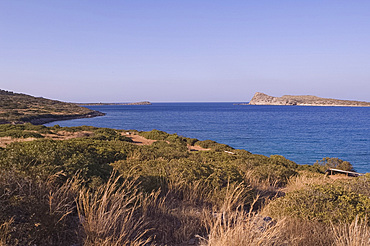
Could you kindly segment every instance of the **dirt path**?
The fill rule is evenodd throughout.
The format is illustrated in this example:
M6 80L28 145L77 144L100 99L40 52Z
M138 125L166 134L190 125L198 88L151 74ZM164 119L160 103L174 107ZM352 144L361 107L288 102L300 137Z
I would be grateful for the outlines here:
M0 147L3 147L4 148L9 144L13 142L23 142L36 140L36 138L18 138L4 137L0 137Z
M137 134L133 133L123 133L124 136L128 137L133 140L133 143L137 145L150 145L153 143L157 141L158 140L155 140L147 139ZM197 145L193 146L188 145L188 150L191 151L207 151L211 149L202 148L202 147Z
M133 143L137 145L150 145L158 140L155 140L147 139L139 135L130 133L131 134L123 134L127 137L133 140Z
M197 145L193 146L188 145L188 149L191 151L208 151L211 149L207 149Z

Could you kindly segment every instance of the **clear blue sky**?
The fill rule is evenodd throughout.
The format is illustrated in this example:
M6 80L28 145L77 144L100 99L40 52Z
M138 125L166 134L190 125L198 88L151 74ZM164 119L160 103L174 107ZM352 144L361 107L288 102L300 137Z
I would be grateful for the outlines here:
M75 102L123 102L149 100L154 102L185 101L248 101L257 90L277 97L286 94L308 94L334 98L370 101L370 1L350 1L346 0L320 1L316 0L268 1L259 0L249 1L190 0L176 1L146 0L117 1L87 0L0 0L0 88L43 97Z

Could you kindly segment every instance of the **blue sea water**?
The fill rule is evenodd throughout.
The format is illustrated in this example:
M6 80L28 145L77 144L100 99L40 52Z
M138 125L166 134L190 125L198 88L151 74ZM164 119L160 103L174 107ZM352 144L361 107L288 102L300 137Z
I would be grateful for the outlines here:
M71 126L90 125L98 127L106 127L120 129L136 129L140 131L148 131L154 129L160 130L202 140L210 139L237 148L244 149L256 154L271 155L281 155L300 164L311 164L325 157L336 157L351 162L358 172L370 172L370 107L324 107L302 106L269 106L235 105L231 103L153 103L152 105L118 106L88 106L88 108L106 113L106 116L100 117L54 122L45 125L50 126L57 124L64 126Z

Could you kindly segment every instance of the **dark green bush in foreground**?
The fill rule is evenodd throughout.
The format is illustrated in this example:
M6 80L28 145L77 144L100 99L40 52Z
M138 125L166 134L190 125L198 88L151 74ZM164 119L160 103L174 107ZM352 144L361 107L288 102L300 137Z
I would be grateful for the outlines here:
M370 211L370 198L364 195L352 191L344 185L334 183L336 184L314 185L307 189L300 190L289 193L285 196L278 199L269 204L269 208L273 216L283 216L292 217L323 222L327 223L332 222L352 222L356 217L369 219Z
M87 180L97 177L104 179L108 177L112 169L109 163L126 158L127 153L133 146L127 142L117 141L108 142L89 139L74 139L72 140L59 141L51 140L41 140L29 142L13 143L7 146L8 147L0 151L0 168L7 170L13 170L23 173L28 176L35 177L44 178L57 172L62 171L69 177L78 172Z

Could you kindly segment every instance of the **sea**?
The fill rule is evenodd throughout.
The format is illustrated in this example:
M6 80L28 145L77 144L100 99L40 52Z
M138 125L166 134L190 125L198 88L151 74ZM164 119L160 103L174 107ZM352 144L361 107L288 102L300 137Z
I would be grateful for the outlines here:
M232 102L228 103L154 103L150 105L114 105L86 106L88 108L106 113L106 116L53 122L44 125L77 126L86 125L128 130L133 129L141 131L159 130L201 140L211 139L238 149L244 149L255 154L269 155L281 155L299 164L312 164L325 157L335 157L350 162L357 172L370 172L370 107L336 107L314 106L274 106L236 105Z

